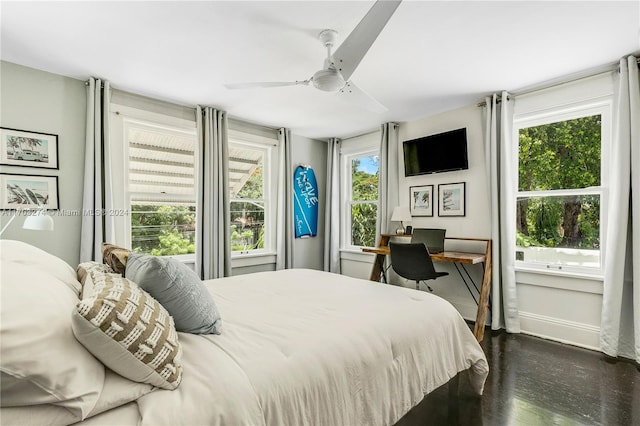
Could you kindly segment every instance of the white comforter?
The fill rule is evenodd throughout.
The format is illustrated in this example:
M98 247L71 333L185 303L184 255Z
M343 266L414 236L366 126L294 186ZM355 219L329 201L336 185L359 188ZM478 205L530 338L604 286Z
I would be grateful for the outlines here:
M481 394L488 370L485 356L463 319L449 303L432 294L310 270L288 270L231 277L207 282L223 317L223 333L219 335L194 335L181 333L180 338L184 351L184 374L182 384L174 391L157 390L137 399L138 421L144 425L241 425L387 425L396 422L428 393L446 382L462 370L470 369L470 378L476 392ZM124 423L135 419L135 402L89 419L86 424Z

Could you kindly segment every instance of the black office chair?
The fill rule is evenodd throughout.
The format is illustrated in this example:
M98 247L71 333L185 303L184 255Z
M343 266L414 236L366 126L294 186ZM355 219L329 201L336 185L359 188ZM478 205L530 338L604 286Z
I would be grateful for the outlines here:
M445 239L446 229L424 228L414 228L412 235L411 242L414 243L420 242L425 244L428 249L430 254L441 253L444 249L444 243Z
M426 281L449 275L448 272L436 272L434 266L425 243L399 243L389 242L392 269L399 275L407 279L416 281L416 289L419 290L419 285L420 281ZM433 291L429 285L425 283L429 291Z

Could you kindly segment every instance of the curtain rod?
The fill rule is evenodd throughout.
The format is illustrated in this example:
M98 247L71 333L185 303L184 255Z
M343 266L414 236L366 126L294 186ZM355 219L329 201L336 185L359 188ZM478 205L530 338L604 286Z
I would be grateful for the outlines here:
M486 102L487 101L484 101L477 103L476 107L483 107L487 105ZM498 98L497 101L497 103L501 103L501 98ZM511 99L508 95L507 99L509 100Z
M88 80L85 80L84 82L85 86L89 86L89 84L90 84ZM102 82L100 85L101 88L104 88L104 84Z
M619 69L619 62L618 62L605 65L585 71L571 74L534 85L524 87L509 93L519 96L571 82L586 78L594 77L603 74L614 71ZM477 102L477 107L482 107L486 106L486 101ZM640 67L640 58L636 58L636 62ZM501 98L497 98L497 103L501 102Z

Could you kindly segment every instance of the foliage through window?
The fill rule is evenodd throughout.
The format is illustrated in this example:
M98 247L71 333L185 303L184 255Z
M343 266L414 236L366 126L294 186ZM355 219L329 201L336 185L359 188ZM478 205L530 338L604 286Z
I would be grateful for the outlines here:
M156 205L132 204L131 216L132 244L133 251L140 253L146 253L159 256L190 254L195 253L195 206L179 205L174 206L168 205Z
M602 113L556 121L549 121L518 129L519 146L518 155L518 189L516 207L516 260L542 264L560 269L564 266L600 267L601 227L600 211L602 191L601 160L603 128Z
M350 245L355 246L360 246L371 247L375 246L376 225L378 204L379 158L378 155L366 154L355 157L352 157L350 161L351 182L349 202L349 206Z
M129 164L129 182L131 217L131 248L136 252L161 256L195 254L195 220L196 216L195 193L195 152L196 140L195 131L191 131L135 121L127 124L125 133L128 140Z

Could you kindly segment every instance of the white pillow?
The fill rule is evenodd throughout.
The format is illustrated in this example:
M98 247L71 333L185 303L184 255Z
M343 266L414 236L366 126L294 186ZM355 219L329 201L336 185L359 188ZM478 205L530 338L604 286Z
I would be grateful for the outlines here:
M1 407L46 404L52 404L66 408L78 417L83 418L94 408L104 384L104 366L87 351L74 337L71 325L71 313L79 301L74 281L80 287L73 270L61 260L40 250L19 242L1 241L0 327L0 403ZM69 278L68 272L74 276Z
M61 259L29 244L20 241L6 240L0 240L0 258L3 262L8 261L25 265L49 274L61 281L71 288L79 298L81 286L77 279L76 273L74 269Z
M36 425L43 426L54 425L59 426L72 424L78 422L82 419L73 415L69 410L49 404L43 404L35 406L19 407L4 407L0 409L0 417L3 425ZM114 408L119 407L137 399L157 389L148 384L133 382L105 368L105 377L104 386L99 399L94 408L87 418L89 418Z

